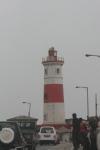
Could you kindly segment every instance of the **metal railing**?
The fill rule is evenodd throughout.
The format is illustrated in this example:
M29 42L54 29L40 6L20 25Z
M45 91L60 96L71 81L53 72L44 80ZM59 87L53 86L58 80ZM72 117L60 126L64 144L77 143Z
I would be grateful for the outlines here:
M52 58L50 59L49 57L49 60L46 58L48 57L43 57L42 60L42 62L46 61L54 61L56 60L52 60ZM60 61L64 61L64 57L58 57L56 61Z

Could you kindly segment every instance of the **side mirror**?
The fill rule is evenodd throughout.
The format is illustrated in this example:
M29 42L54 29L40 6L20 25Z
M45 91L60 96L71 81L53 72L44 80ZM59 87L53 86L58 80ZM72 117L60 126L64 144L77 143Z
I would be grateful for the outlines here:
M0 132L2 130L2 126L0 124Z

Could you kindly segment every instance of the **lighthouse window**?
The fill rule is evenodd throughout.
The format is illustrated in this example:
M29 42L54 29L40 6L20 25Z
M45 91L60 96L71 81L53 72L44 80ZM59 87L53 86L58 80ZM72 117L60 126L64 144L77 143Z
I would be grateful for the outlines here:
M47 102L48 98L48 94L44 94L44 100L46 100Z
M44 121L47 121L47 115L44 115Z
M44 70L45 76L47 73L47 69Z
M57 69L57 73L59 74L60 73L60 69L58 67Z
M46 120L46 115L44 115L44 120Z
M57 56L57 52L54 52L54 56Z

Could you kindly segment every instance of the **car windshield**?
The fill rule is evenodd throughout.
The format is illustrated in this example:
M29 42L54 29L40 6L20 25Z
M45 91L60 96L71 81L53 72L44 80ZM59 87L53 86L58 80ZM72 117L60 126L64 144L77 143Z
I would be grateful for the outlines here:
M19 125L22 130L22 128L27 129L34 129L32 130L36 129L36 127L35 122L18 122Z
M54 133L53 128L42 128L41 131L41 133Z

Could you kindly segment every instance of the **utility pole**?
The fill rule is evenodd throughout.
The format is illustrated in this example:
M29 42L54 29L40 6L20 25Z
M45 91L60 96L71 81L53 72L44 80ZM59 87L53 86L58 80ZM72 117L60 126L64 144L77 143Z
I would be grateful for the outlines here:
M95 94L95 116L97 116L97 94Z
M83 88L87 89L87 121L89 117L89 104L88 91L88 87L84 87L76 86L76 88Z
M89 116L89 103L88 90L88 86L87 89L87 120Z
M31 107L31 103L25 102L22 103L24 104L25 103L29 104L29 108L28 117L30 117L30 113Z

